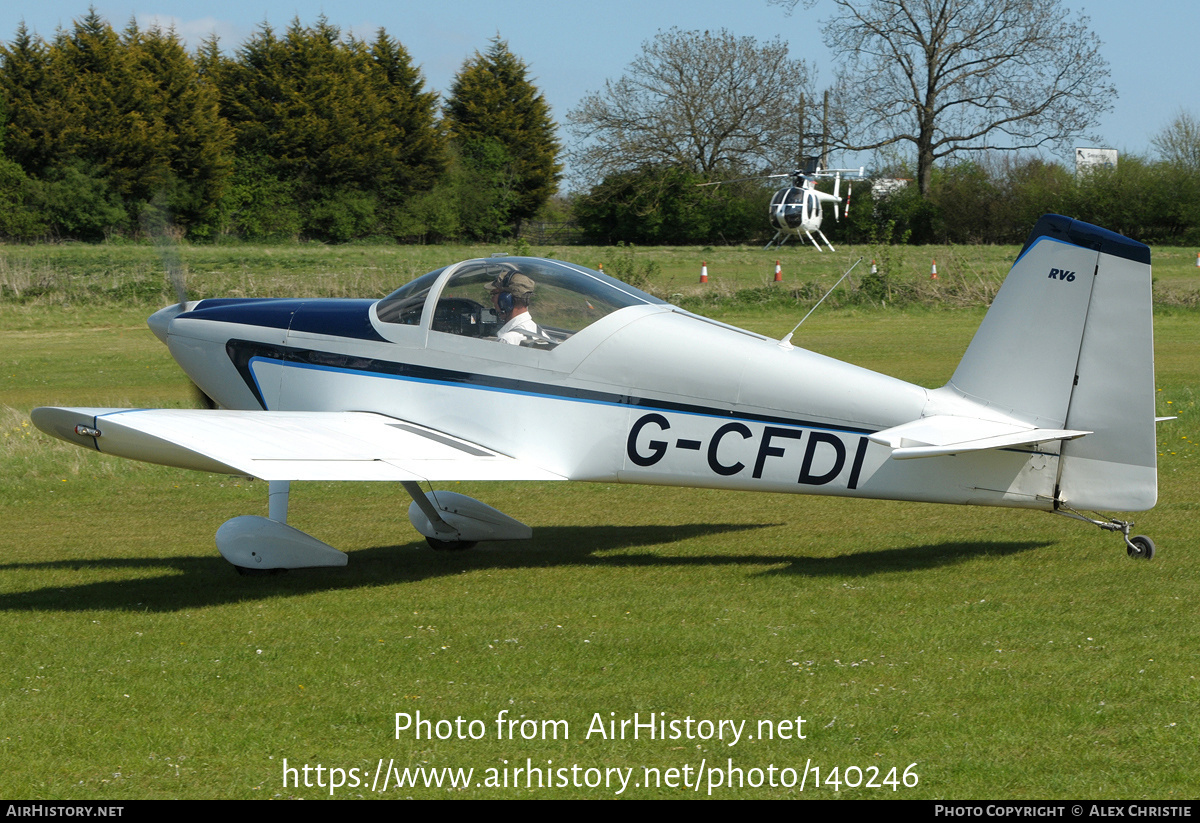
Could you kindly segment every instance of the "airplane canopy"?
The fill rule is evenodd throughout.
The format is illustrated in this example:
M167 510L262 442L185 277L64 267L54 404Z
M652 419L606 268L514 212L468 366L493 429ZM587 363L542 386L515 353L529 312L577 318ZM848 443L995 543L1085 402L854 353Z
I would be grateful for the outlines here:
M533 292L529 299L529 310L539 325L559 335L569 336L612 312L629 306L665 303L659 299L600 272L555 260L532 258L500 256L467 261L430 272L399 288L378 303L375 313L381 322L411 325L429 324L433 330L474 336L493 334L495 324L488 286L499 279L522 275L533 283Z

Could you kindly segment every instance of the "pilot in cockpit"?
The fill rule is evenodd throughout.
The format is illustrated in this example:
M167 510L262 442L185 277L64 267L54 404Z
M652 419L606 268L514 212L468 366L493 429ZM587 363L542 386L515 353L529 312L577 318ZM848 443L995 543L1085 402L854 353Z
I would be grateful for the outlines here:
M510 271L497 277L484 287L490 294L497 316L504 324L497 332L497 338L500 342L519 346L524 342L541 337L540 329L529 313L529 304L535 289L534 281L522 273Z

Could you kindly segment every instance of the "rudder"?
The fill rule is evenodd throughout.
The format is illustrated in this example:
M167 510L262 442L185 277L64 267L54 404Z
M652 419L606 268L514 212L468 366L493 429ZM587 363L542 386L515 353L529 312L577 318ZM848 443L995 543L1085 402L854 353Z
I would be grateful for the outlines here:
M1102 510L1139 511L1154 507L1157 497L1157 456L1153 343L1152 279L1149 247L1113 233L1079 223L1102 244L1067 418L1066 427L1090 430L1094 434L1063 444L1057 497L1071 507Z

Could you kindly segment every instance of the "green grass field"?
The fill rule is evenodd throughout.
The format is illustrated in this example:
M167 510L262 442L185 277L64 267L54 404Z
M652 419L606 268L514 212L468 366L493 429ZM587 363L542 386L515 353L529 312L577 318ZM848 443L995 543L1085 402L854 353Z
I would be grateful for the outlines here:
M708 796L724 797L911 798L1195 798L1200 779L1195 753L1200 722L1199 531L1189 515L1200 510L1196 356L1200 316L1186 307L1200 277L1187 250L1155 250L1156 287L1169 293L1156 319L1158 413L1180 418L1160 425L1160 504L1133 519L1160 547L1153 562L1130 561L1118 537L1051 515L1016 511L616 485L509 483L452 485L534 526L534 540L455 554L431 553L407 521L405 493L385 484L296 484L290 522L351 554L347 568L243 579L216 553L212 534L229 516L266 513L266 484L119 461L53 441L32 429L26 413L36 404L187 406L188 384L143 322L152 305L171 300L150 248L65 247L0 248L0 515L3 555L0 559L0 797L53 799L330 797L330 768L343 770L334 797L612 797L663 797ZM184 250L192 291L376 295L421 272L480 250L385 247ZM982 307L891 306L849 301L817 312L796 334L796 344L932 387L947 380L984 313ZM712 302L714 317L776 336L788 332L808 306L736 300L737 289L762 286L773 271L773 251L636 250L658 291L690 295L701 254L730 299ZM1000 279L1017 249L939 250L939 282ZM408 786L371 790L379 764L396 769L474 769L467 788ZM784 276L833 283L852 251L824 256L788 249ZM677 739L600 735L635 714L681 730ZM396 729L396 715L419 713L435 739ZM906 249L907 278L924 281L925 249ZM702 721L743 723L740 739L716 739ZM556 255L590 265L613 249L555 250Z
M782 268L784 295L800 290L800 301L809 305L859 259L863 260L846 285L831 296L829 304L881 307L881 299L866 294L850 300L874 262L893 287L882 302L908 302L937 307L988 304L1020 249L1016 246L841 247L835 254L793 244L766 252L752 247L659 247L517 246L256 245L182 246L166 252L150 245L64 245L0 246L0 304L6 313L26 307L50 305L91 312L97 304L152 305L176 300L175 293L164 277L164 256L184 271L190 296L289 296L380 297L417 276L457 260L503 252L555 257L591 267L602 266L611 275L644 282L656 294L698 306L719 306L741 290L752 290L772 284L777 260ZM1200 276L1195 249L1154 248L1156 303L1193 309L1200 305ZM744 303L778 302L755 292ZM709 284L701 288L700 273L702 264L708 264ZM939 278L929 279L936 260Z

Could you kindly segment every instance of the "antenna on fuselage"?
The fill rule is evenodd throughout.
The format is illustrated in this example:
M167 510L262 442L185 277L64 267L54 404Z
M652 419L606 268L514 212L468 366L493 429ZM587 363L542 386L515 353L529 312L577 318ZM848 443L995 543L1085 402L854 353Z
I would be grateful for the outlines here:
M840 283L845 280L858 264L862 262L861 256L817 302L793 329L793 330L780 340L778 344L781 348L788 349L792 348L791 339L796 330L800 327L817 308Z

